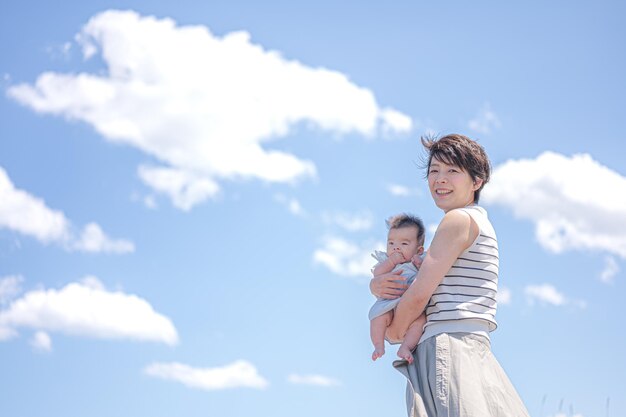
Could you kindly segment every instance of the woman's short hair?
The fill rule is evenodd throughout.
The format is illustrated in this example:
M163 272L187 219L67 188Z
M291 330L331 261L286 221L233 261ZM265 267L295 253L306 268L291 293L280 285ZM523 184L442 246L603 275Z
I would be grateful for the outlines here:
M428 153L428 161L426 167L426 176L428 176L432 159L435 158L446 164L457 166L468 173L473 181L481 179L483 184L474 192L474 204L479 201L480 192L484 186L490 179L491 165L484 148L475 141L461 134L450 134L439 138L429 136L421 138L421 142Z

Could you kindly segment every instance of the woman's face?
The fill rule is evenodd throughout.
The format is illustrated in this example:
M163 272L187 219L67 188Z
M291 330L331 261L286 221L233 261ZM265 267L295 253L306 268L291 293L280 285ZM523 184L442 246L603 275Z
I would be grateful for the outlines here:
M430 191L435 204L445 212L453 209L467 206L474 202L474 192L482 185L482 180L478 179L475 183L466 171L455 165L449 165L435 158L432 158L428 174L428 182Z

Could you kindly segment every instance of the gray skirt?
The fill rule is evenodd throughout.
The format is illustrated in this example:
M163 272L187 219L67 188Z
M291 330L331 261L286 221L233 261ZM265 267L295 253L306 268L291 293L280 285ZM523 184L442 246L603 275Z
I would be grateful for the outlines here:
M414 364L410 365L405 361L395 361L394 365L407 379L407 409L409 417L529 417L527 410L509 379L491 351L489 339L478 335L467 333L442 333L421 342L414 353Z

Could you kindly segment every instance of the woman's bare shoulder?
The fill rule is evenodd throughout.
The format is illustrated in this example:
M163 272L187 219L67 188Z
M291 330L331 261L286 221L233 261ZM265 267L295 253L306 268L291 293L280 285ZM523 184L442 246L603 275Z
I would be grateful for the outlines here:
M437 229L436 236L438 235L439 239L449 242L457 242L464 248L468 246L468 242L471 244L478 234L479 230L477 225L470 215L463 210L457 209L446 212Z
M468 213L463 210L459 209L454 209L447 212L444 216L439 225L438 230L443 227L448 228L460 229L464 229L469 228L472 222L472 218Z

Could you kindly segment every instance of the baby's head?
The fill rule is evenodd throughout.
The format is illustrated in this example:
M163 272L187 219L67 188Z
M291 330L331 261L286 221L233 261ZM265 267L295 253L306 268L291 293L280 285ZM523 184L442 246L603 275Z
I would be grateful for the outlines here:
M393 252L398 252L402 254L406 262L409 262L414 255L423 253L423 247L425 239L425 228L421 219L412 215L403 213L389 218L386 222L389 229L387 244L387 255L391 256Z

